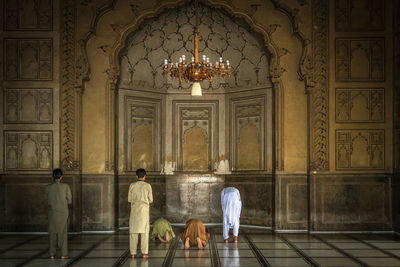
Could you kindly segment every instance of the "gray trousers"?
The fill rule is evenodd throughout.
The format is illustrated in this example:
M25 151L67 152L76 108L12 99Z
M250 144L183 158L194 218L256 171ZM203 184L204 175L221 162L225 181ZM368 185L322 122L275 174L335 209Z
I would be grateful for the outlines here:
M50 217L49 234L49 256L55 256L56 254L57 246L61 251L61 256L68 256L68 213L52 213Z

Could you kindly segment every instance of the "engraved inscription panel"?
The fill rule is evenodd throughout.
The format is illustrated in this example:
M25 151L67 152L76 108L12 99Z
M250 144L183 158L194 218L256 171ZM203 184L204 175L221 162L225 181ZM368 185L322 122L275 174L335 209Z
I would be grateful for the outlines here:
M336 117L336 122L384 122L384 108L385 104L384 97L384 88L368 89L348 89L336 88L336 109L335 113Z
M50 131L31 132L25 131L4 131L4 139L5 141L4 148L5 170L52 170L52 165L53 154L52 147L52 132Z
M6 31L23 30L43 30L45 31L52 30L52 16L53 0L5 0L5 5L4 12L5 22L4 26Z
M4 90L4 123L52 123L53 111L53 94L52 89L12 89L8 88Z
M384 5L385 1L367 0L335 0L335 13L336 31L383 31L385 27L384 22L385 14L384 9Z
M385 55L384 50L384 42L383 38L378 38L374 39L336 39L336 81L383 81L385 73L384 70L384 59Z
M384 169L384 149L385 145L384 136L384 130L338 130L336 133L336 169Z
M52 80L52 53L53 55L52 39L5 39L5 55L4 74L6 80Z

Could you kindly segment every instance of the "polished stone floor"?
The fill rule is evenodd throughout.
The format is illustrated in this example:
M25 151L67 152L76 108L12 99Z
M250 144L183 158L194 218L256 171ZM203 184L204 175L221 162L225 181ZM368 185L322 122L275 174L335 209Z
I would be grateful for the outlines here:
M127 232L123 231L115 234L78 234L69 236L69 253L70 259L66 260L57 259L53 260L48 259L48 244L46 235L18 235L4 234L0 235L0 266L93 266L97 267L108 266L150 267L163 266L191 266L195 267L212 266L277 266L281 267L288 266L400 266L400 237L390 234L274 234L269 231L242 227L239 236L239 243L224 244L220 227L209 227L211 234L209 245L203 250L194 249L184 250L182 242L177 239L170 244L150 243L150 258L146 260L139 258L131 260L129 257ZM183 229L175 227L175 232L178 233Z

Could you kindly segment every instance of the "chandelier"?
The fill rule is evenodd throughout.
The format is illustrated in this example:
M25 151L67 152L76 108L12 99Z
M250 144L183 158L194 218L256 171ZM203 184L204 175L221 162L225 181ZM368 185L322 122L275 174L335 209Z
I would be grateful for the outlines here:
M191 82L193 83L191 91L191 96L201 96L202 92L200 82L205 80L212 81L214 77L217 77L225 79L226 76L230 76L232 72L232 68L229 61L224 62L221 56L214 66L206 55L203 55L202 60L203 61L199 61L199 38L198 21L197 12L195 12L196 20L196 25L194 31L194 55L191 59L190 63L186 61L186 56L182 55L177 63L170 62L166 59L164 60L163 71L163 77L165 77L169 74L172 79L179 79L180 82ZM198 8L198 4L196 0L196 11Z

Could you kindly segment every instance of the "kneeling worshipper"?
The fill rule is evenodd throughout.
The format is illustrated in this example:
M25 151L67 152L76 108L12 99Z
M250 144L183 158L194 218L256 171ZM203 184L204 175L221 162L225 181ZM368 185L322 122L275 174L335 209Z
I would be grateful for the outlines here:
M229 237L229 229L233 229L234 242L237 243L238 241L238 236L240 221L240 216L242 204L239 190L233 187L227 187L222 190L221 195L221 202L223 214L223 236L225 243L228 243Z
M210 236L201 220L197 219L191 219L186 222L186 226L183 232L180 233L180 237L182 241L184 244L185 249L189 249L192 246L196 246L200 249L201 249L206 246L210 237Z
M175 238L175 234L174 233L171 225L169 221L163 218L158 218L153 224L152 232L150 238L150 239L154 241L158 240L162 242L163 243L167 243L171 240Z

